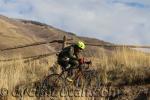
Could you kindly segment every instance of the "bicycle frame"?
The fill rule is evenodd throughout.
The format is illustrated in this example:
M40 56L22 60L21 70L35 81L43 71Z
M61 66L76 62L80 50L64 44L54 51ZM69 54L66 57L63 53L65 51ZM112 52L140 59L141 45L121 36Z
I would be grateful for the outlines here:
M74 83L74 81L76 81L79 77L82 77L83 74L83 71L82 68L83 66L82 65L80 65L77 68L74 68L74 69L77 69L77 72L75 73L75 77L73 77L73 82L72 83ZM88 66L87 68L85 68L86 70L89 69L89 66L90 64L85 62L84 64L87 64ZM61 77L64 74L64 72L66 72L66 71L62 71L62 72L59 77ZM73 69L66 70L69 71L69 70L73 70ZM86 66L84 65L84 67ZM82 67L81 66L82 66ZM66 78L65 78L66 79Z

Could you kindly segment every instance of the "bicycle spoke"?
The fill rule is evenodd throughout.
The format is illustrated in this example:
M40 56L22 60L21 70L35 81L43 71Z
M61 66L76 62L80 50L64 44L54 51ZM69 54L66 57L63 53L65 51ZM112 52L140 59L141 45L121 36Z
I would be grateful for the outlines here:
M63 78L58 74L53 74L49 76L43 81L43 88L46 88L46 92L51 93L56 93L62 89L62 87L63 89L65 85L64 82Z

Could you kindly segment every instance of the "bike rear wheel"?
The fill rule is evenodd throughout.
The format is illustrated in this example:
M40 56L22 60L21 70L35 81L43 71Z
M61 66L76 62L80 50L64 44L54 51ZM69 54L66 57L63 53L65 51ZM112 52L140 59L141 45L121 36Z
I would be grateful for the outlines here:
M65 84L64 79L58 74L52 74L48 76L47 76L44 81L43 84L43 85L48 91L52 93L53 92L54 93L55 91L55 93L62 90L64 88Z

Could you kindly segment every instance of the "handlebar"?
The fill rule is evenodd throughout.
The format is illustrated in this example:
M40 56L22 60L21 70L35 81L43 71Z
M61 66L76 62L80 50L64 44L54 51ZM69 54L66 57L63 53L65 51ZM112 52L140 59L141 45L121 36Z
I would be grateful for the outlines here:
M81 69L82 70L82 68L84 67L84 69L89 69L90 65L92 64L92 61L85 61L84 63L80 64L80 66L79 69ZM85 66L85 63L87 66ZM84 65L84 66L83 66Z

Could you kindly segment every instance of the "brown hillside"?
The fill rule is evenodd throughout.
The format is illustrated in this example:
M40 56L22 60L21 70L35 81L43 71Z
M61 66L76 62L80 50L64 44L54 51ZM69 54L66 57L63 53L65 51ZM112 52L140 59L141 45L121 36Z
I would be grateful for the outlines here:
M87 43L104 44L108 44L110 43L99 40L90 38L76 36L75 34L61 30L45 24L39 22L22 20L18 19L12 19L4 16L0 16L0 47L1 49L13 47L21 45L24 45L42 41L50 41L60 39L65 35L69 38L73 38L75 40L71 41L74 42L80 39L80 40L84 40ZM9 56L16 55L16 53L25 56L31 56L36 55L43 54L60 50L61 45L54 43L56 44L43 45L30 47L26 48L22 48L15 50L6 51L2 51L0 55L5 56ZM97 55L96 53L98 53L101 48L96 47L90 48L88 47L86 51L86 55L90 56ZM91 54L87 54L88 51L88 53L90 52ZM94 54L91 53L93 53L94 50Z

